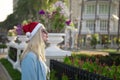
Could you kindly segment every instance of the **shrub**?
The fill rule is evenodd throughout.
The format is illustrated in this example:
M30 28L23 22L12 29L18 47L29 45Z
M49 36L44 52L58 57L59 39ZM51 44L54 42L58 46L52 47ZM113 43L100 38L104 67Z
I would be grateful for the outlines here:
M67 57L67 61L69 61L69 65L75 66L81 68L90 72L96 73L107 77L111 78L115 80L120 80L120 75L119 77L120 73L120 65L117 65L116 67L114 59L111 58L113 57L108 56L110 57L106 56L105 57L103 56L94 56L95 59L91 59L94 58L89 56L87 57L86 55L86 60L82 59L82 57L76 57L74 54L74 57L73 55L71 59L71 57ZM106 64L108 61L105 60L110 60L109 61L109 63L112 59L113 60L111 64L112 65L108 65ZM107 62L104 63L104 61L105 61ZM101 63L100 61L101 58ZM66 61L65 63L67 63ZM71 61L71 65L70 63ZM108 59L109 58L111 59ZM118 61L118 58L117 59Z

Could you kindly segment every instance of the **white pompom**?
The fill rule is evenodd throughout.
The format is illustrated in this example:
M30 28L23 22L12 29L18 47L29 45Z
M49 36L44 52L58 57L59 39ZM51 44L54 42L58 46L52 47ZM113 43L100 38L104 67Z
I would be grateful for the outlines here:
M26 35L29 39L31 35L31 33L29 32L27 32Z

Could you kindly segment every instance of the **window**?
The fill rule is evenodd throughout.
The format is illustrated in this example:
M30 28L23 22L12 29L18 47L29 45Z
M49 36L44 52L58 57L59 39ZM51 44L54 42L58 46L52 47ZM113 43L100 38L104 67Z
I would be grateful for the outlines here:
M107 4L100 4L99 7L99 14L108 14L109 9L109 5Z
M100 31L107 31L107 25L108 21L106 20L101 20L100 23Z
M88 20L87 22L86 20L86 25L87 29L93 32L94 28L94 20Z
M86 5L86 14L95 14L95 5L93 4L90 4Z

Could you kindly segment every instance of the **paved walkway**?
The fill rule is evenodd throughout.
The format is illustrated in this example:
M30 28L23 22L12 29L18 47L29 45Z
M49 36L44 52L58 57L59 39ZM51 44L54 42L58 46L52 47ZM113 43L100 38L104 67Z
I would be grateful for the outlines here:
M7 71L1 63L0 64L0 80L12 80L10 76ZM0 53L0 58L2 58L6 57L5 53L4 55Z
M88 54L88 55L103 55L103 56L109 55L109 53L108 52L103 52L103 51L93 51L93 50L81 50L81 51L79 51L78 53L84 53L84 54ZM77 53L77 52L76 53Z

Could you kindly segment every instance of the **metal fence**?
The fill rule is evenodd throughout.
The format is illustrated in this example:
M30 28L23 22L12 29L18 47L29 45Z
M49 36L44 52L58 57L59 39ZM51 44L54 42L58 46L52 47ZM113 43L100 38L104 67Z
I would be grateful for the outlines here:
M76 67L65 64L62 62L61 62L54 60L50 60L50 70L55 70L56 72L55 76L59 79L57 80L62 80L62 76L63 74L67 76L69 80L114 80L109 78L108 78L104 76L99 75L94 73L83 70L79 68L76 68Z

